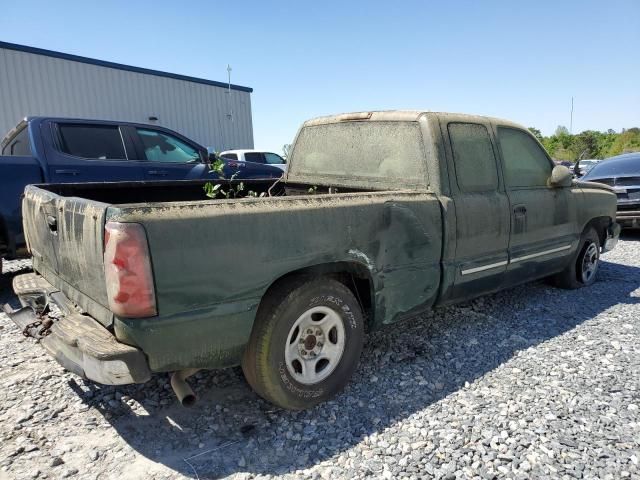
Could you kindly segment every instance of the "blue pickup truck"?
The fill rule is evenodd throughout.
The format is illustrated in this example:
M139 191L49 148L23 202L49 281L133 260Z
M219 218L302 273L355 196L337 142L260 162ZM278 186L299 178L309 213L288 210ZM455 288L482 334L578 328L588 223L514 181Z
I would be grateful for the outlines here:
M217 175L209 169L210 156L206 149L195 142L171 130L153 125L111 121L41 117L28 117L11 130L1 142L0 169L0 257L13 258L24 253L25 242L22 230L21 207L21 196L26 185L45 183L129 182L155 182L159 181L211 179ZM238 179L280 178L283 173L280 169L266 165L222 159L224 163L223 174L228 178L235 174Z

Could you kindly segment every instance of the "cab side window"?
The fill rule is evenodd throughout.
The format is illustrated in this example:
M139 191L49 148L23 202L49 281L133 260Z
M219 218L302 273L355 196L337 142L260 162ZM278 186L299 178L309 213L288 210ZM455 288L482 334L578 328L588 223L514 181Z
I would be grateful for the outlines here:
M267 164L285 164L286 162L283 158L276 154L268 152L264 152L264 156Z
M545 152L529 134L513 128L505 127L498 127L498 139L503 158L505 179L506 186L511 188L526 187L541 187L546 186L552 170L552 165Z
M495 156L488 130L484 125L468 123L448 123L448 129L454 161L457 182L461 191L470 193L496 191L498 187L498 176Z
M111 125L59 124L58 128L60 136L60 148L62 152L73 156L87 159L110 160L122 160L127 158L123 139L118 126Z
M265 159L262 153L258 152L248 152L244 153L245 161L249 162L260 163L264 164L265 162L266 164Z

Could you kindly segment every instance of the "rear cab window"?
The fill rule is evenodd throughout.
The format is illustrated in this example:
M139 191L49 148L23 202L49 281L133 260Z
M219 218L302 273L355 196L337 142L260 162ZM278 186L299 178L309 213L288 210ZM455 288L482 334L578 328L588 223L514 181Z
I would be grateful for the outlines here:
M123 138L120 129L117 125L62 124L58 124L58 128L60 143L60 150L64 153L77 157L88 159L103 160L127 160L127 155Z
M30 145L30 141L28 131L28 127L26 127L21 130L3 147L2 151L2 155L9 156L31 156L32 154Z
M428 184L424 146L420 124L416 121L349 121L343 122L314 125L303 127L296 139L290 161L289 178L347 186L371 186L377 184L384 188L425 188Z
M238 159L238 158L237 154L233 153L227 153L222 155L222 158L224 158L228 160L232 160L237 161Z

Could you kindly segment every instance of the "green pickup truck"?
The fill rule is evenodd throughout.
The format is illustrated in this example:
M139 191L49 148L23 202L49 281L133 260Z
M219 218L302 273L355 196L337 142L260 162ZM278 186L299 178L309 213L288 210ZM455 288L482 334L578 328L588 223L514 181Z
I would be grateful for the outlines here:
M357 366L366 333L439 305L454 303L544 277L564 288L587 286L595 281L600 253L615 247L620 229L615 222L616 196L606 185L574 182L565 166L555 166L543 148L525 128L504 120L468 115L413 111L348 113L304 122L292 147L287 177L280 182L215 180L221 191L252 191L246 198L207 199L201 181L44 185L27 187L23 202L24 228L35 272L15 277L12 285L24 308L4 310L26 333L41 339L41 343L65 368L102 384L144 383L155 372L172 372L172 384L182 404L192 404L196 398L185 379L197 370L242 365L246 379L259 395L284 408L303 409L328 399L344 388Z

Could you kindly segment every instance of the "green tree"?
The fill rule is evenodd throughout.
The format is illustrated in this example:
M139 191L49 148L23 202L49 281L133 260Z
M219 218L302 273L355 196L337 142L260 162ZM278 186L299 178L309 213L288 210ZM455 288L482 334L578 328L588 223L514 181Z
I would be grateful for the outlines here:
M613 140L607 152L607 156L612 156L627 153L640 151L640 128L630 128L625 130Z
M559 160L575 160L575 155L571 148L573 141L573 136L569 134L568 129L563 126L558 126L554 134L549 137L543 137L542 142L546 149L553 158Z
M540 140L544 147L554 159L574 161L587 158L606 158L624 153L640 151L640 128L623 129L621 133L617 133L612 129L602 132L591 130L584 131L576 135L571 135L564 126L558 126L554 134L548 137L542 136L539 130L534 127L529 128L533 135Z
M609 156L609 152L618 135L614 130L608 129L606 133L602 133L599 138L598 143L598 154L596 158L605 158Z
M528 129L542 144L543 140L543 136L540 130L536 128L532 127L529 127Z
M580 160L590 158L597 158L599 154L599 140L602 133L595 131L588 130L580 133L580 134L573 136L572 143L570 149L574 155L574 160Z

